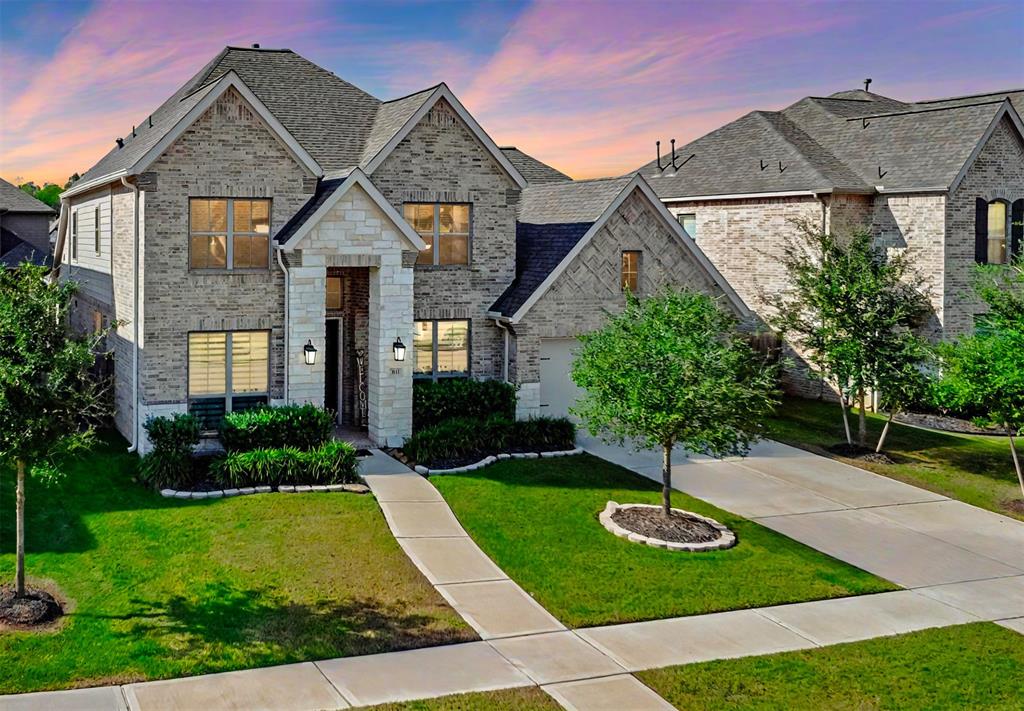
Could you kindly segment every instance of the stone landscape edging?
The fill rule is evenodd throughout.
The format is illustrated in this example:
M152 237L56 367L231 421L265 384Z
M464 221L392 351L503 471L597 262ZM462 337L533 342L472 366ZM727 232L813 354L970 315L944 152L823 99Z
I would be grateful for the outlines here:
M530 452L500 453L496 455L490 455L475 463L459 467L444 469L431 469L422 465L415 465L414 470L421 475L448 474L472 471L488 466L500 460L550 458L579 455L585 451L581 448L577 447L571 450L564 450L541 452Z
M671 510L703 521L709 524L719 531L719 537L713 541L698 543L679 543L653 538L631 531L620 526L612 520L612 515L619 510L634 508L648 508L661 510L661 506L657 505L633 503L629 504L619 504L613 501L608 501L605 508L599 515L599 520L606 529L618 537L624 538L632 542L673 551L693 552L728 549L736 545L737 539L734 533L724 525L711 518L677 508Z
M182 491L170 489L162 489L159 494L166 498L189 499L205 499L228 498L238 496L273 493L305 493L309 492L326 493L344 492L364 494L370 491L366 484L351 483L349 484L317 485L279 485L276 489L271 486L243 487L244 488L204 491Z

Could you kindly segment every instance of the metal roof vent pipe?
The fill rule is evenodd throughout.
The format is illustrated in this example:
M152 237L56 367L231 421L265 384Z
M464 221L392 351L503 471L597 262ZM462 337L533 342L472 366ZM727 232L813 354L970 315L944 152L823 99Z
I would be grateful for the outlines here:
M124 142L123 138L119 137L115 139L115 141L119 149L123 148Z
M258 43L254 43L250 46L254 49L260 49L260 44Z
M864 81L864 91L867 92L869 91L869 87L872 82L872 78L866 78Z
M659 171L663 170L661 159L660 150L660 139L656 143L657 159L657 163Z
M677 168L676 163L676 157L675 140L674 138L670 140L671 146L671 164L674 170Z

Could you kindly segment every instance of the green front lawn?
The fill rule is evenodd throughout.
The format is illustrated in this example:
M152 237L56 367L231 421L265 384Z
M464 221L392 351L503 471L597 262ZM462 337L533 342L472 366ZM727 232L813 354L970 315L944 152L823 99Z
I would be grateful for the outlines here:
M165 499L131 481L136 462L119 438L112 438L99 451L68 467L71 475L53 489L28 481L28 575L53 582L69 597L71 610L58 632L0 632L0 694L190 675L471 640L476 636L418 572L393 539L373 496L348 494L274 494L194 502ZM12 471L0 469L0 579L14 582L14 504Z
M963 626L922 631L909 634L809 650L665 668L637 673L638 677L679 709L718 711L768 711L871 710L914 711L949 709L1020 709L1024 703L1024 636L991 623L977 623Z
M701 553L670 552L624 541L605 530L596 517L608 501L660 503L660 485L620 467L587 454L565 458L505 461L471 473L431 477L471 536L496 563L563 623L577 627L696 614L890 590L896 586L744 519L678 492L673 492L673 506L713 517L729 527L738 535L739 544L730 550Z
M937 432L893 423L884 449L895 463L887 464L849 459L831 453L825 448L846 441L838 404L788 397L768 424L767 437L799 447L990 510L1024 519L1024 511L1008 508L1006 502L1022 498L1006 438ZM885 416L868 413L869 440L873 447L884 424ZM851 413L851 426L856 428L856 419Z
M475 693L461 694L429 699L406 702L384 704L367 708L365 711L476 711L485 709L489 711L558 711L562 707L543 691L536 687L524 688Z

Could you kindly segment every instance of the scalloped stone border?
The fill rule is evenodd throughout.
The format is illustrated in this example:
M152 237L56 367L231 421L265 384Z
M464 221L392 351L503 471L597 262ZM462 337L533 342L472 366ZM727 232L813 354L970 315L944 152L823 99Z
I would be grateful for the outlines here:
M159 494L166 498L191 499L212 499L248 495L275 493L304 493L309 492L328 493L343 492L363 494L367 493L371 490L364 484L354 484L316 485L279 485L276 490L270 486L247 487L243 488L206 491L182 491L170 489L162 489Z
M501 453L496 455L491 455L475 463L459 467L447 469L430 469L422 465L415 465L414 470L421 475L448 474L472 471L488 466L500 460L550 458L579 455L583 453L583 449L578 447L571 450L540 452Z
M645 504L619 504L613 501L609 501L604 509L599 515L599 520L606 529L615 535L636 543L674 551L697 552L702 551L727 549L736 545L737 539L734 533L726 527L713 519L691 512L675 508L671 510L702 520L712 526L720 532L719 538L713 541L698 543L677 543L649 537L626 529L615 523L612 519L612 515L619 510L633 508L648 508L660 510L661 506Z

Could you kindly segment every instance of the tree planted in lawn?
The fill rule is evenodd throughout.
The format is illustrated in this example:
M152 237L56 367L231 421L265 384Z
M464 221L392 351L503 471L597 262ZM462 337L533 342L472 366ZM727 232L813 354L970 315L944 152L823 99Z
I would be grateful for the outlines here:
M1024 473L1015 441L1024 428L1024 265L1019 261L1013 266L978 266L974 289L989 306L983 325L972 335L957 342L940 344L938 348L941 377L935 388L935 399L939 405L954 409L971 408L986 413L982 419L1003 428L1008 437L1012 460L1022 493L1024 497Z
M736 332L737 320L707 295L688 291L667 291L641 301L628 294L624 313L610 318L601 330L579 337L582 345L573 364L572 378L586 393L571 411L580 417L590 433L618 443L631 439L643 446L663 448L663 513L670 516L671 450L678 443L688 450L718 457L746 453L761 431L763 421L777 403L777 368L756 354L743 336Z
M853 445L846 408L853 402L859 403L858 443L867 446L866 401L868 392L888 386L902 388L923 364L925 347L915 332L928 314L928 301L918 287L926 282L914 269L910 251L889 253L877 247L871 233L859 229L846 239L822 232L805 223L800 223L802 236L786 245L780 259L790 281L785 289L760 297L772 314L767 319L814 367L812 374L831 384L839 394L847 443Z
M47 279L45 269L25 263L16 270L0 272L0 424L0 462L14 466L16 473L16 596L25 596L25 478L27 473L50 480L60 476L59 457L86 449L93 439L92 423L105 413L103 391L90 372L104 333L97 333L81 338L73 338L67 330L67 316L74 289L72 282L54 283Z

